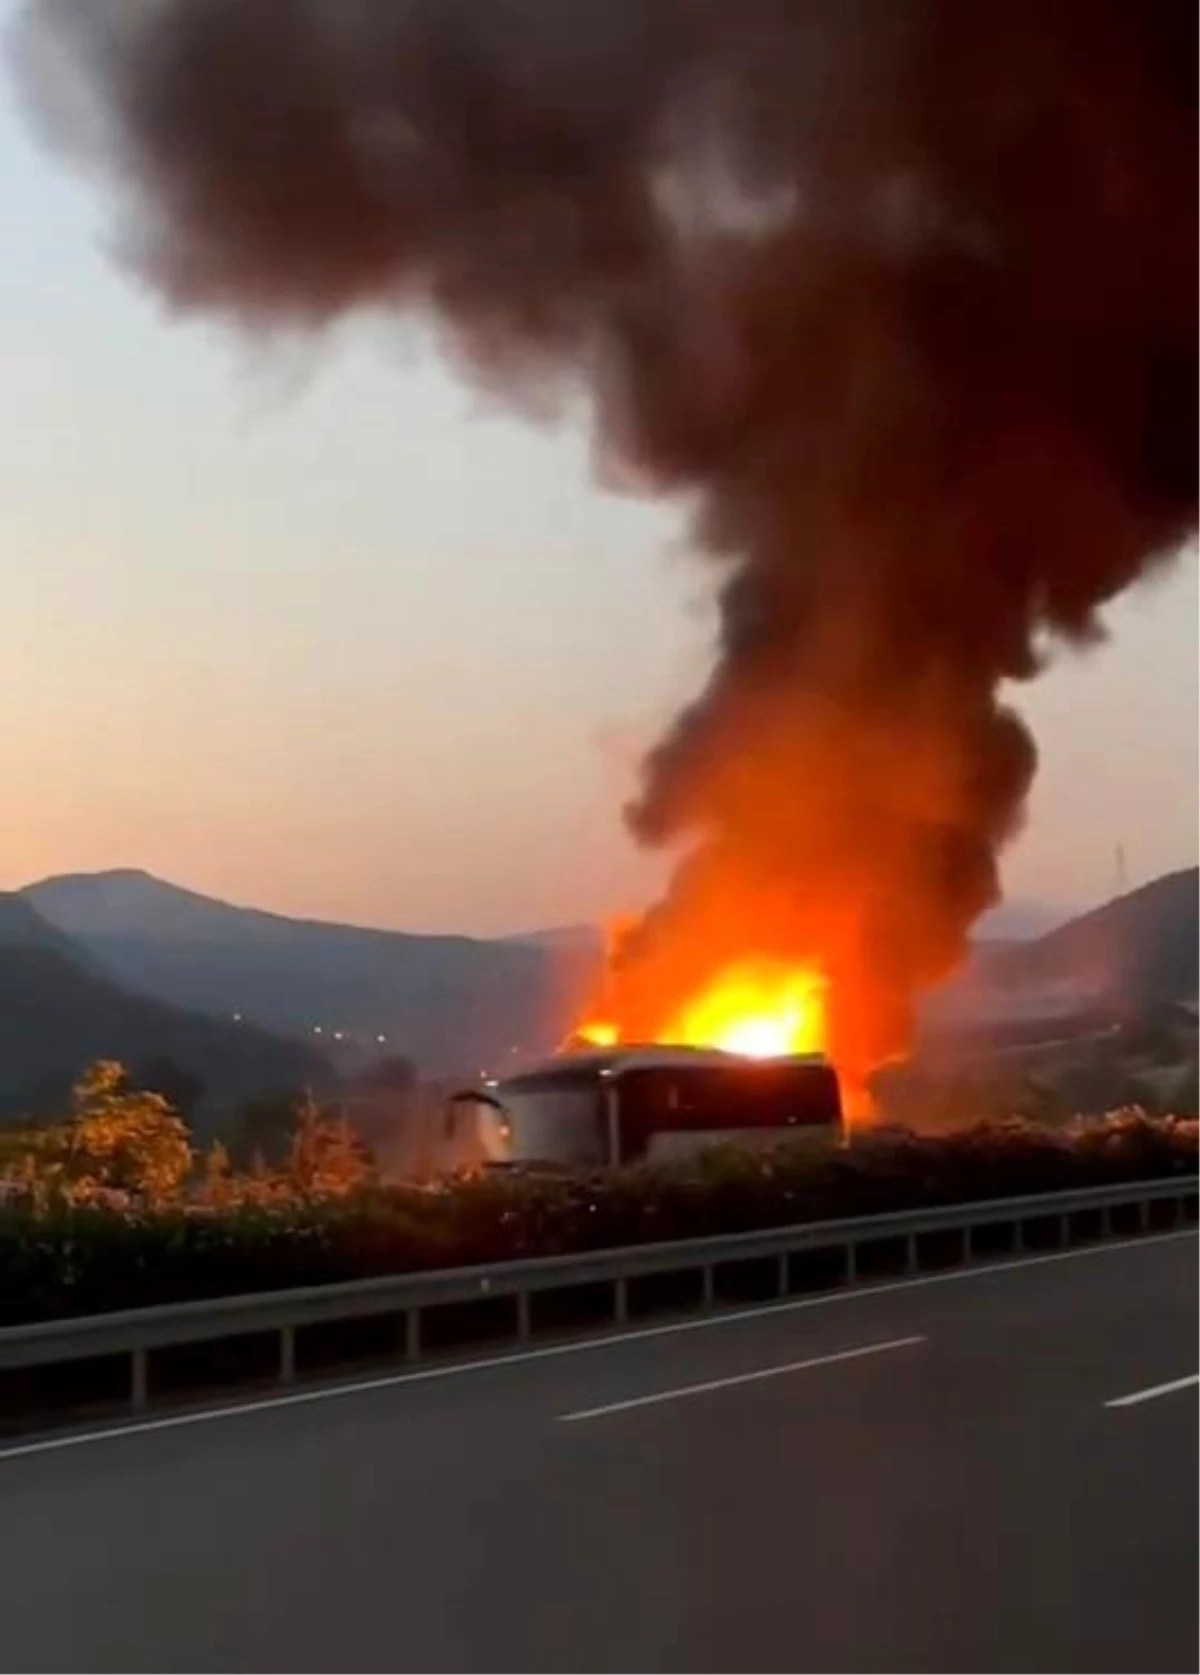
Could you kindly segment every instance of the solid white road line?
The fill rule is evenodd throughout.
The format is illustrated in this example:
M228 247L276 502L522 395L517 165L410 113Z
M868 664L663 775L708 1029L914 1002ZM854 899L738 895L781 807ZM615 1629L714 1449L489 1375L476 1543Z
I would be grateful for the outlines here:
M1192 1375L1141 1390L1105 1402L1104 1407L1112 1409L1127 1408L1200 1384L1200 1373Z
M708 1330L749 1320L842 1304L893 1293L1005 1274L1055 1263L1119 1253L1197 1236L1194 1228L957 1269L773 1303L524 1350L338 1384L130 1423L118 1423L95 1430L52 1436L0 1449L0 1462L138 1435L177 1429L408 1385L566 1356L595 1352L629 1343L691 1331Z
M560 1422L569 1423L590 1420L666 1402L749 1384L781 1376L850 1361L920 1344L926 1341L923 1336L910 1336L859 1347L827 1355L775 1366L746 1373L665 1390L600 1406L559 1415Z

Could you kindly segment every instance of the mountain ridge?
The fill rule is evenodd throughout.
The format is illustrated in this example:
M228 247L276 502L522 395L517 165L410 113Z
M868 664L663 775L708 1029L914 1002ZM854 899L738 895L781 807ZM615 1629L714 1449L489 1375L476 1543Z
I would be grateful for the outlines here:
M525 1056L540 1056L558 1043L586 995L602 950L602 933L594 927L564 925L494 939L395 930L286 915L222 901L133 868L61 875L28 886L22 894L57 930L71 937L93 965L131 989L222 1019L238 1011L270 1031L328 1047L343 1066L385 1053L410 1056L427 1076L496 1069ZM1073 918L1038 937L979 941L969 965L922 1002L922 1016L933 1019L1054 1010L1094 1003L1100 991L1136 1006L1142 996L1182 998L1195 986L1196 869L1183 869ZM1029 904L1012 904L1027 921Z
M103 873L62 875L27 886L23 893L53 925L79 942L98 965L126 986L219 1018L238 1012L269 1029L295 1038L335 1043L341 1057L407 1054L429 1074L475 1071L548 1050L561 1037L564 1008L572 1007L594 962L589 953L530 941L416 933L298 918L223 902L132 868Z
M216 1019L128 989L108 976L89 952L44 919L22 894L0 894L0 1118L60 1113L71 1086L89 1061L98 1058L119 1059L136 1078L167 1065L197 1082L204 1110L210 1115L252 1095L330 1084L332 1073L324 1058L310 1047L246 1025Z
M251 920L260 927L275 926L288 931L298 927L383 939L396 938L416 943L430 941L475 945L494 942L519 943L537 941L542 934L555 936L557 931L502 938L487 938L452 932L416 932L307 915L296 915L227 900L174 883L140 868L117 868L94 873L80 872L50 875L24 886L17 894L33 902L42 917L54 925L64 918L76 926L75 934L105 934L115 929L118 921L125 935L132 929L126 904L139 892L142 912L154 902L178 919L189 911L199 919L219 915L231 926ZM113 913L113 892L124 891L125 912ZM97 913L97 901L107 892L108 898ZM154 929L161 934L162 918L156 919Z

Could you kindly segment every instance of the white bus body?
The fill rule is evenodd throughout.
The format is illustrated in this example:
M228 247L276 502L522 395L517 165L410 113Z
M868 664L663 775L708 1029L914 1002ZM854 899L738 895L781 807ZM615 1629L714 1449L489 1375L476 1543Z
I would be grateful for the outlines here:
M446 1136L460 1158L495 1166L607 1167L666 1156L678 1156L720 1144L759 1147L802 1141L831 1145L842 1139L842 1108L837 1074L821 1054L758 1060L712 1050L663 1047L650 1047L567 1053L488 1087L459 1093L447 1105Z

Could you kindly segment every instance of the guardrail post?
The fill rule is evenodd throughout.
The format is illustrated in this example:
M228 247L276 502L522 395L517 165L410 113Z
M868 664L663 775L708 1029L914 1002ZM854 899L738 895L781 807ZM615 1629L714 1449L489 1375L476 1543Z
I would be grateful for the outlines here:
M1140 1232L1144 1233L1148 1231L1149 1227L1149 1202L1143 1198L1138 1204L1137 1208L1138 1214L1138 1224Z
M918 1264L917 1244L915 1235L910 1234L905 1237L905 1247L904 1272L909 1273L917 1272Z
M626 1280L622 1277L618 1277L614 1282L613 1317L615 1323L624 1324L628 1318L628 1289Z
M532 1329L531 1324L531 1300L529 1292L521 1291L516 1294L517 1322L517 1336L519 1340L524 1341L530 1338Z
M291 1324L280 1327L279 1379L282 1384L291 1384L295 1378L295 1330Z
M703 1309L710 1310L715 1306L715 1274L713 1265L707 1264L701 1270L701 1304Z
M1112 1237L1113 1232L1111 1208L1108 1204L1101 1206L1099 1213L1100 1219L1100 1236L1103 1240Z
M413 1362L421 1357L421 1333L420 1308L412 1306L405 1311L405 1358Z
M789 1296L789 1254L785 1251L780 1253L777 1259L777 1283L778 1295L782 1298Z
M1025 1250L1024 1224L1019 1216L1013 1221L1013 1231L1011 1248L1012 1254L1022 1254Z
M973 1227L968 1223L962 1228L962 1242L961 1259L964 1265L971 1263L974 1255L973 1242Z
M130 1403L134 1413L144 1413L148 1403L148 1380L147 1357L145 1349L137 1348L131 1351Z
M852 1241L845 1245L844 1284L851 1285L857 1282L857 1247Z

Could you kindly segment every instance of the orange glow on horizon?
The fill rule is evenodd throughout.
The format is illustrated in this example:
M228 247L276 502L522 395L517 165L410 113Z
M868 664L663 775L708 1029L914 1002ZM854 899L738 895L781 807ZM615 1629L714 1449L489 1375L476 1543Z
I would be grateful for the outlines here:
M758 1059L823 1051L827 1045L826 981L816 969L749 960L725 969L688 1001L652 1036L656 1044L707 1047ZM624 1038L619 1025L607 1018L592 1018L580 1026L575 1038L592 1046L614 1046Z

